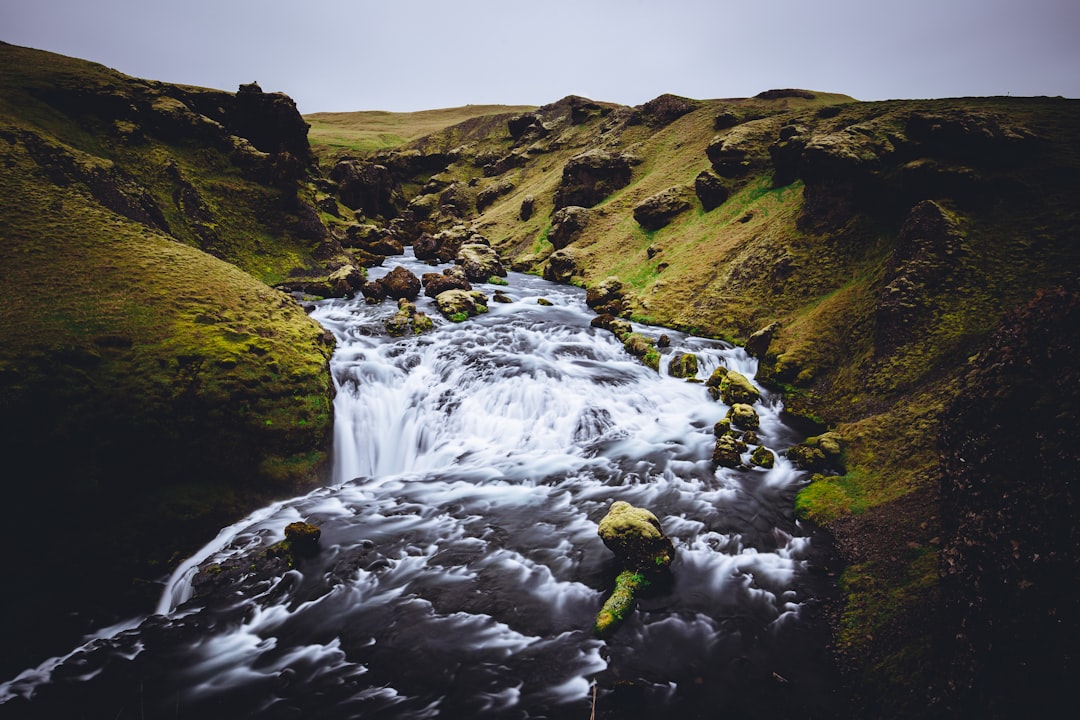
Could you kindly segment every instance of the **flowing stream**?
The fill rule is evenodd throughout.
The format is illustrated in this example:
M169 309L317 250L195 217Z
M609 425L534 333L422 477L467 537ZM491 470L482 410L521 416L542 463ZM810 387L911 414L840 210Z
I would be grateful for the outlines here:
M837 708L819 599L828 588L819 544L792 517L793 497L806 478L781 456L772 469L713 469L713 426L729 408L711 399L703 385L667 376L665 365L676 350L698 354L700 380L721 364L752 378L757 364L739 348L656 328L643 330L672 337L659 374L629 356L611 333L591 328L583 290L511 273L507 304L491 303L489 313L456 325L442 319L426 297L417 302L437 323L434 332L393 339L382 329L394 303L370 306L361 299L321 301L312 313L339 341L331 366L336 384L333 482L306 495L272 505L225 529L167 580L157 614L101 631L84 645L0 685L0 714L7 710L76 706L87 717L511 718L666 717L825 717ZM620 568L597 534L597 523L616 499L653 510L677 549L669 581L654 583L616 633L599 640L591 625ZM321 527L320 551L277 577L250 583L242 591L204 599L191 588L197 566L234 559L280 540L286 525L299 519ZM801 439L780 418L781 403L766 391L759 405L761 443L781 451ZM432 270L409 256L390 260L373 278L402 263L418 275Z

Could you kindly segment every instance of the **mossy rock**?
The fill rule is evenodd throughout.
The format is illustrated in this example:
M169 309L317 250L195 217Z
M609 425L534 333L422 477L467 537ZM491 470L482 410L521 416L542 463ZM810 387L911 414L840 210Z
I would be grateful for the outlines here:
M738 441L732 434L726 433L716 439L712 456L712 460L714 467L724 467L733 469L742 467L742 459Z
M753 465L764 468L772 468L775 463L775 456L769 449L764 446L760 446L755 449L751 456L751 461Z
M623 501L615 501L599 524L598 533L605 545L628 566L643 572L655 572L668 568L674 556L674 547L670 540L663 534L659 521L651 511L631 505Z
M638 572L627 570L617 576L614 590L605 602L597 616L594 625L594 630L597 635L604 636L615 630L632 610L637 591L649 584L644 575Z
M748 430L760 427L760 419L757 413L752 406L744 403L737 403L732 405L728 412L728 416L733 426Z
M691 353L681 353L674 355L669 365L668 372L672 377L681 378L695 378L697 374L699 365L697 356Z
M639 333L631 333L624 338L623 343L626 350L632 355L642 360L644 364L654 370L659 370L659 353L653 340Z
M720 398L726 405L743 404L752 405L760 400L760 393L746 377L736 371L727 371L719 384Z

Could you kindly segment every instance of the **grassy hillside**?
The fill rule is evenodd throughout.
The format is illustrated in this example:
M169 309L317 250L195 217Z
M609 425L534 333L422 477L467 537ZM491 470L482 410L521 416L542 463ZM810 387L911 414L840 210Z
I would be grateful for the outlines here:
M493 115L514 114L534 110L533 106L470 105L461 107L405 113L381 111L330 112L312 113L304 117L310 125L309 138L313 150L321 156L328 158L344 154L364 154L397 147L473 118Z
M4 525L5 543L14 584L4 596L5 671L18 670L36 659L23 637L57 638L56 651L101 618L143 608L159 589L151 583L220 527L267 500L312 484L323 470L332 419L328 360L333 344L295 301L265 283L322 267L327 248L327 233L309 200L312 162L299 116L287 98L268 94L249 97L138 80L90 63L0 43L0 281L8 292L0 308L0 432L5 450L7 499L15 511Z
M1078 221L1080 102L1045 98L980 98L862 103L843 96L803 91L774 91L749 99L701 101L665 96L634 109L572 97L515 117L476 118L369 158L393 169L406 197L392 230L405 242L462 224L483 235L518 268L592 287L611 275L620 278L633 318L743 343L757 330L778 323L757 379L784 391L787 409L837 433L843 454L816 474L798 498L797 513L831 530L848 567L839 581L847 599L835 618L836 649L868 716L903 717L924 710L950 691L934 646L943 627L921 620L940 615L940 550L953 517L942 515L939 494L943 479L938 453L943 414L957 398L967 367L1005 316L1044 288L1071 282L1080 264L1074 229ZM566 197L588 197L585 228L552 244ZM671 218L642 224L635 212L666 197L674 202ZM717 204L698 188L701 174L727 198ZM470 207L461 197L495 199ZM604 186L597 198L582 191Z

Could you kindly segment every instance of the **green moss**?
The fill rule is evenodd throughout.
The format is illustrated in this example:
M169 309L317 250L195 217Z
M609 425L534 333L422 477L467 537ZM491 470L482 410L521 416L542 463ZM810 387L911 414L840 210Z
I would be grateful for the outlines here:
M469 314L466 312L458 312L448 316L448 319L452 322L458 323L463 322L469 318Z
M637 591L649 584L644 575L633 571L624 571L617 576L615 588L602 607L596 618L594 625L594 630L597 635L604 636L614 631L632 609Z

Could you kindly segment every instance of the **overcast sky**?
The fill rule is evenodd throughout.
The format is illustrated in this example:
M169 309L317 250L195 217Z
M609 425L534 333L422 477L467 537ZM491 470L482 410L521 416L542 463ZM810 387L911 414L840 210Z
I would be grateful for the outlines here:
M0 0L0 40L95 61L137 77L234 91L240 83L257 81L264 90L289 93L303 113L373 109L405 111L490 103L542 105L571 94L636 106L665 92L703 99L749 96L770 88L792 87L843 93L865 100L993 95L1058 95L1080 98L1080 0L912 0L884 3L871 0L395 0L172 0Z

